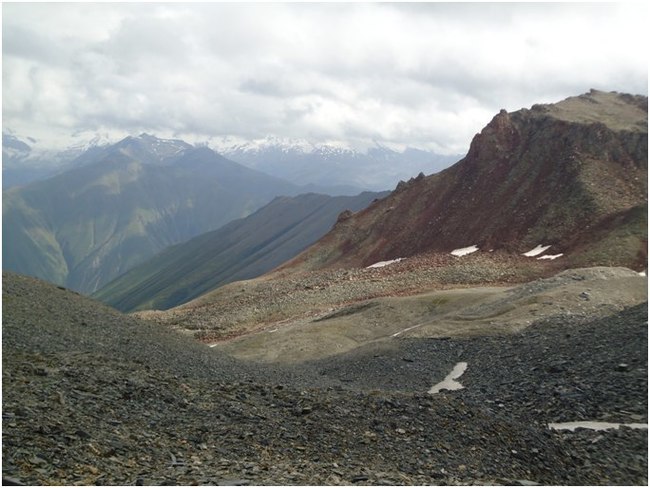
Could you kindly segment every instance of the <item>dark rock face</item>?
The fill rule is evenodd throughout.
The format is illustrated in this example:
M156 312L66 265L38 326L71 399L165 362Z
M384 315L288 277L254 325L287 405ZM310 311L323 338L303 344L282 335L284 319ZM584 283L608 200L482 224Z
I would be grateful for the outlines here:
M337 223L347 220L353 216L353 212L350 210L344 210L338 215L337 219Z
M647 233L643 221L642 210L647 206L647 98L595 92L555 104L509 113L502 111L475 137L465 158L441 173L403 183L389 197L354 216L345 226L340 226L295 261L293 265L309 267L311 262L333 266L364 266L382 260L428 252L445 252L475 244L482 248L521 253L543 242L568 255L578 247L582 253L598 248L604 255L584 255L581 265L613 264L605 260L612 259L619 265L641 268ZM604 243L613 232L631 237L626 251L607 256ZM639 209L639 215L624 223L612 218L616 215L634 213Z

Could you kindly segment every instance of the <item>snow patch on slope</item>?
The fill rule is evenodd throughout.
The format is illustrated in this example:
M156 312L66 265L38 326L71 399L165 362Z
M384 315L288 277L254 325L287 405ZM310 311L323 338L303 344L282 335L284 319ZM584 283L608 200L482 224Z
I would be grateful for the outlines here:
M391 260L383 261L378 262L366 267L367 269L370 268L377 268L384 267L389 265L400 261L404 259L405 258L399 258Z
M554 260L564 255L562 254L564 253L558 253L560 254L552 255L544 255L540 257L537 258L537 260Z
M476 245L472 245L472 246L456 249L452 251L451 252L452 255L457 256L463 256L478 251L479 249Z
M465 362L458 362L455 366L450 373L446 376L444 380L435 385L429 390L428 394L436 394L443 390L447 390L452 391L462 389L464 388L462 384L455 380L464 374L467 368L468 364Z
M548 425L550 429L557 430L567 430L574 431L579 428L594 430L601 430L618 429L622 426L634 429L648 429L648 423L617 423L594 421L576 421L574 422L550 423Z
M525 253L523 253L524 256L531 257L537 256L545 251L551 247L551 245L544 246L542 245L537 245L535 248Z

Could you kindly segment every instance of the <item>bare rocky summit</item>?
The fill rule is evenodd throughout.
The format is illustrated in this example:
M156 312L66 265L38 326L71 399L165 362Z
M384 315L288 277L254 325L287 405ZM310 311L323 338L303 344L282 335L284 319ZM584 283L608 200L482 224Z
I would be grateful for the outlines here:
M473 139L467 155L453 166L434 175L417 177L399 185L390 196L341 221L319 242L281 268L288 272L343 267L364 267L376 262L428 253L448 253L455 249L476 245L482 253L494 250L521 254L539 245L552 245L553 254L561 253L565 268L602 265L626 266L641 271L647 259L647 97L593 91L550 105L540 105L510 113L503 110Z

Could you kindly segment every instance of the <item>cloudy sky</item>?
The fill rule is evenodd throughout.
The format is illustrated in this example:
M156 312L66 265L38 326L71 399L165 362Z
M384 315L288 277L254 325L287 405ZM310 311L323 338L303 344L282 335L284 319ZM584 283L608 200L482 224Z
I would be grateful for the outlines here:
M188 3L174 4L81 3L59 4L2 3L3 130L45 141L67 142L74 135L77 139L96 133L117 137L146 131L164 137L182 137L193 143L227 135L251 140L269 135L313 141L345 141L360 147L375 142L397 146L406 145L457 154L465 152L471 139L502 107L511 111L537 103L553 102L594 89L648 95L648 6L644 3L520 3L494 4L487 3L263 4Z

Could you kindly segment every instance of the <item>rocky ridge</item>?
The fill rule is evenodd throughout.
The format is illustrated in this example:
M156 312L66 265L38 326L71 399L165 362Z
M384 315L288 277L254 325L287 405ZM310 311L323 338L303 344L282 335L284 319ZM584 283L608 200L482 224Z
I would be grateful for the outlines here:
M619 265L641 270L646 260L647 224L647 97L593 91L550 105L540 105L510 113L503 110L474 138L466 157L442 172L428 176L421 175L399 185L391 195L339 223L327 236L281 268L288 272L343 267L365 267L375 262L433 252L446 253L458 248L474 245L485 251L492 249L521 254L539 244L552 244L563 256L566 268L599 265Z

